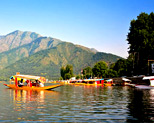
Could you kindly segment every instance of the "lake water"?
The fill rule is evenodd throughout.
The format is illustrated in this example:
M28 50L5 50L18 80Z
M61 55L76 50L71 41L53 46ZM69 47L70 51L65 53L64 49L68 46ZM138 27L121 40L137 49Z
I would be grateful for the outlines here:
M105 87L101 86L71 85L65 85L54 89L54 91L34 91L16 90L8 89L0 82L0 122L16 122L20 123L29 122L84 122L94 122L117 123L122 122L120 123L129 122L154 122L154 90L141 90L124 86L126 87L119 86Z

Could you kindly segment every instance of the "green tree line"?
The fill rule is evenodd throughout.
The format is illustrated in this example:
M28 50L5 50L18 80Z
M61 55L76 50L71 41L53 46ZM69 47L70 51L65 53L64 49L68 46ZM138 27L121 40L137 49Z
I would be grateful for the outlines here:
M75 76L73 73L73 67L72 65L68 65L65 67L61 67L60 73L61 71L61 78L59 79L63 79L65 80L69 79L74 76L77 78L75 79L87 79L96 77L99 78L110 78L122 76L126 75L124 71L127 66L126 67L127 63L126 64L127 60L123 59L119 59L116 63L107 63L103 61L100 61L95 64L92 68L89 66L82 69L80 74Z

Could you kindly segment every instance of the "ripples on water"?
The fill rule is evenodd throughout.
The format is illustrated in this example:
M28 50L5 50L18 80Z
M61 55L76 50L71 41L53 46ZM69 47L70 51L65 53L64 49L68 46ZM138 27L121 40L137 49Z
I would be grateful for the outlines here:
M116 122L132 122L136 121L141 122L150 122L154 121L154 90L138 90L133 88L127 87L121 87L115 86L111 87L93 86L86 86L82 85L78 86L74 85L65 85L61 87L54 89L54 91L34 91L16 90L8 89L2 85L0 87L0 122L59 122Z

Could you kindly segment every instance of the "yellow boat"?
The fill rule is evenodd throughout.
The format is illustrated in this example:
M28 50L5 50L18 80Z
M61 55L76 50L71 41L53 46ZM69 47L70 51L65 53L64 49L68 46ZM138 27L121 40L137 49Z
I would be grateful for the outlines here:
M15 78L11 78L10 84L3 84L6 86L13 89L17 89L32 90L48 90L56 88L62 86L62 84L55 85L45 86L44 85L45 81L46 83L46 79L43 77L39 76L25 75L18 74L13 77ZM15 82L13 83L15 84L11 84L11 81Z
M113 79L108 79L104 81L103 85L106 86L112 86L113 84Z
M82 80L74 80L70 81L70 84L81 85L103 85L104 81L104 79L86 79Z

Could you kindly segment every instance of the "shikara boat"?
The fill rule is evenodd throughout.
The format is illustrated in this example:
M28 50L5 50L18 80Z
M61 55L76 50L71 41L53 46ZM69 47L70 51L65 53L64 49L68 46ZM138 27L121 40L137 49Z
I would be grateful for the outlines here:
M111 79L104 79L106 80L102 79L87 79L83 80L83 84L84 83L87 85L99 85L108 86L112 86L113 84L113 80Z
M142 83L144 84L140 85L135 85L136 88L143 89L154 89L154 76L145 76L144 78L143 76Z
M70 81L70 84L76 84L89 85L99 85L108 86L112 86L113 84L113 80L111 79L104 79L106 80L102 79L85 79L83 80L74 80Z
M103 84L105 86L112 86L113 84L113 79L106 79Z
M84 79L82 82L82 84L89 85L103 85L104 81L104 79Z
M84 79L82 82L83 84L88 85L95 85L96 83L94 79Z
M46 80L45 78L40 76L24 75L18 74L20 75L16 75L12 77L11 78L10 84L3 84L6 86L13 89L17 89L32 90L49 90L62 86L62 84L55 85L45 86L44 87L44 82L45 84ZM11 82L14 82L12 85Z

